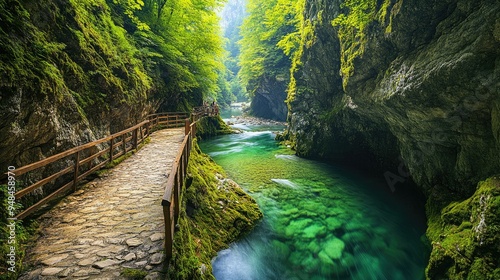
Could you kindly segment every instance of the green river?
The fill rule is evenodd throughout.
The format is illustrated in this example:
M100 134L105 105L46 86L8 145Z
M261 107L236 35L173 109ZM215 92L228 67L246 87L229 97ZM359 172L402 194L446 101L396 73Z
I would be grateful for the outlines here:
M245 131L241 134L226 135L203 141L200 148L226 170L229 176L237 182L255 198L264 214L264 218L252 232L229 248L220 252L213 262L213 271L217 280L302 279L306 280L319 279L424 279L424 271L430 250L422 241L425 230L425 220L422 203L415 203L415 199L401 198L392 193L387 185L379 181L336 166L296 157L290 149L278 145L272 132L284 129L276 126L252 126L238 125Z

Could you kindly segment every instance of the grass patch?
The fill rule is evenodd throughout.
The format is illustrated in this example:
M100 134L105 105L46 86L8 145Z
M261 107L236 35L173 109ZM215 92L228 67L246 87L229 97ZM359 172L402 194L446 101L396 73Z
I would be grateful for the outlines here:
M126 268L122 271L121 275L129 279L140 280L140 279L144 279L148 274L147 272L139 269L130 268Z

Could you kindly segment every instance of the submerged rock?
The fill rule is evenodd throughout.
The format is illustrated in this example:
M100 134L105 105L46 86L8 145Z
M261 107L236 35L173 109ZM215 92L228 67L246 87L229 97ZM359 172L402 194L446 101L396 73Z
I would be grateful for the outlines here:
M341 240L337 238L333 237L331 237L323 246L323 250L330 258L335 259L340 259L344 250L345 246L345 243Z

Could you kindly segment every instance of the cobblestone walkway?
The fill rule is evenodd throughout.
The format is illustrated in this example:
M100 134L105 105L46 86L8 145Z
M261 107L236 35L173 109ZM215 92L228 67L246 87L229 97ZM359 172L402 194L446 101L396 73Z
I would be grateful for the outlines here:
M184 136L183 128L158 131L152 134L150 143L146 145L134 155L117 166L105 177L92 181L85 187L66 198L52 209L40 217L40 236L33 247L28 251L26 263L31 269L19 279L57 279L61 278L74 279L126 279L121 273L126 268L140 269L149 273L146 279L162 279L164 229L161 199L163 192L161 185L166 180Z

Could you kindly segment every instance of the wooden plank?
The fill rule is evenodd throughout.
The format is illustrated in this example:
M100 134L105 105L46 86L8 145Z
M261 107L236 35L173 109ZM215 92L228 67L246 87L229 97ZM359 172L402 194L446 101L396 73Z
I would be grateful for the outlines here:
M133 130L150 121L145 121L141 123L130 128L114 134L110 136L82 145L75 147L63 152L49 157L34 163L16 169L16 176L19 176L25 173L41 167L58 160L63 158L74 154L78 152L108 141L112 138L115 138Z
M25 188L15 193L16 200L38 188L44 185L49 182L54 180L65 174L66 174L74 170L74 166L72 165L56 173L37 182L28 187Z
M78 177L78 181L82 180L83 179L94 172L100 169L108 163L107 161L103 161L91 169L82 174Z
M105 149L90 156L80 161L80 165L83 165L89 162L90 161L94 160L94 159L99 157L100 156L101 156L109 151L109 147Z
M69 187L73 186L74 181L71 181L65 185L49 195L36 203L22 212L18 214L15 218L19 219L23 219L24 218L41 207L42 206L54 198L56 198L56 196L69 189Z

